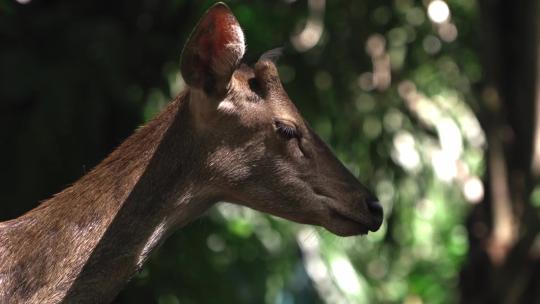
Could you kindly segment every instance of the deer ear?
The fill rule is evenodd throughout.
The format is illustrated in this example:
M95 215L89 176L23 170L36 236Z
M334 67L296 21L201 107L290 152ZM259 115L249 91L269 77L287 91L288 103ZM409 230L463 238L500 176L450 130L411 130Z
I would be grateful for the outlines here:
M192 33L182 53L181 60L181 72L184 79L188 85L197 88L204 90L207 94L218 94L224 92L230 80L232 73L244 55L245 49L244 35L237 20L230 10L225 4L220 2L211 7L201 19Z

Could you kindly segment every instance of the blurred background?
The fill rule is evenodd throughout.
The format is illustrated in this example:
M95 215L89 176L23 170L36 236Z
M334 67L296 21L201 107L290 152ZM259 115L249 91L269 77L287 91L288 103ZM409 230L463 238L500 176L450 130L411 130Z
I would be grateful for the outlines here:
M310 0L250 1L226 0L246 32L249 60L269 49L284 45L286 49L278 68L287 92L316 131L325 139L356 176L376 192L384 206L386 219L381 230L366 237L338 238L320 228L296 224L240 207L221 204L171 237L118 297L116 303L455 303L530 303L540 301L540 238L540 190L537 186L540 169L540 138L538 131L538 1L468 0ZM138 127L151 118L185 87L178 69L181 49L196 22L213 1L161 0L109 1L101 0L0 0L0 185L0 221L19 216L84 175Z

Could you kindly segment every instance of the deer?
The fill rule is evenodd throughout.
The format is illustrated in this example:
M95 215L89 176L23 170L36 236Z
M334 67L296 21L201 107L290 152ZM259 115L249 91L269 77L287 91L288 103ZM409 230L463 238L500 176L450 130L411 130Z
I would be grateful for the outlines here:
M141 268L152 252L173 232L202 215L206 210L221 201L237 204L299 223L321 226L338 236L352 236L377 231L383 222L383 209L375 196L350 173L302 117L282 86L272 51L263 54L256 63L249 65L242 61L246 48L243 31L231 10L221 1L208 9L190 35L181 55L180 71L187 87L152 120L129 137L103 161L72 185L18 218L0 223L0 303L107 303L113 301L118 292Z

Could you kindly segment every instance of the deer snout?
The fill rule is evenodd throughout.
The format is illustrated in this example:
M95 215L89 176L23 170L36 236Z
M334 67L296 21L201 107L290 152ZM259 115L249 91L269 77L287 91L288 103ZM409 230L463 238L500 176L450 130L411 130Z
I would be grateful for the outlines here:
M383 208L381 204L378 200L377 198L373 197L369 198L366 202L369 213L372 220L368 228L369 230L373 232L377 231L380 227L383 221Z

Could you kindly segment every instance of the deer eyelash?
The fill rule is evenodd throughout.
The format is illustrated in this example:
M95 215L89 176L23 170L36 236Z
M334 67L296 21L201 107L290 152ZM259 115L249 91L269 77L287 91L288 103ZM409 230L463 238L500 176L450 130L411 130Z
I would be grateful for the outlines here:
M277 132L288 140L294 138L298 138L300 137L298 132L296 128L295 127L276 120L274 122Z

